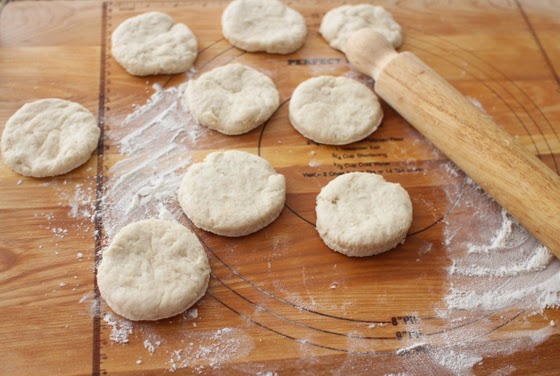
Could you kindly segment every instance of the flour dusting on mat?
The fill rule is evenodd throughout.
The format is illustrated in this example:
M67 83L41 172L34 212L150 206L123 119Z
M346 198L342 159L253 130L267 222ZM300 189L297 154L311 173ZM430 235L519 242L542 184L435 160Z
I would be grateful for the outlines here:
M483 360L482 356L475 354L471 354L467 352L463 351L458 351L447 349L440 350L434 351L433 350L432 355L439 365L452 371L456 374L462 374L469 371L473 366Z
M129 342L129 336L133 331L133 327L131 322L127 320L119 318L114 317L112 313L105 313L103 316L103 320L110 326L112 330L110 335L110 339L115 342L121 344Z
M554 332L543 316L541 329L526 331L513 330L509 333L507 325L528 316L543 313L544 308L560 307L560 262L513 218L486 194L472 180L467 179L460 197L453 210L462 214L463 221L454 221L452 215L447 219L444 230L444 243L452 265L448 268L450 289L445 297L446 309L439 315L451 322L464 323L441 334L438 338L430 337L431 345L427 353L436 364L459 375L470 375L475 365L483 364L483 358L509 354L525 349L529 349L543 342ZM487 341L484 337L502 325L502 337L511 337L505 340ZM446 168L452 173L463 174L450 163Z
M556 307L560 305L560 262L543 246L503 209L498 206L489 196L483 192L470 180L465 186L461 199L457 205L456 210L469 213L467 222L457 223L451 221L445 228L445 239L452 264L449 270L451 287L446 299L449 311L476 309L493 310L518 306L541 313L546 307Z
M150 338L146 338L143 343L144 347L152 354L157 350L155 349L161 345L161 341L159 339L155 339L151 337Z
M227 362L248 355L254 348L253 340L239 329L226 327L215 331L209 331L192 333L189 337L192 341L185 347L172 351L171 356L168 362L169 370L173 372L179 369L189 367L193 367L196 372L201 373L207 368L218 369Z
M157 217L167 219L177 218L181 212L177 203L176 194L184 173L192 161L191 154L191 147L204 129L199 126L182 106L181 96L184 88L183 86L164 89L154 85L156 91L144 106L138 106L131 114L127 116L122 124L111 129L110 136L111 141L117 144L123 158L110 168L105 186L103 219L105 234L109 239L126 224L146 218Z

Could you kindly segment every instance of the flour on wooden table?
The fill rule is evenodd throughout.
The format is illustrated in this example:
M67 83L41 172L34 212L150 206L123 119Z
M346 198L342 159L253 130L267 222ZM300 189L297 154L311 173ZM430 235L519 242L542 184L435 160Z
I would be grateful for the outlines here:
M451 261L448 280L450 287L444 298L446 309L439 314L451 322L461 322L485 313L491 314L497 311L503 314L497 319L504 323L515 319L518 311L526 311L528 315L542 313L545 308L560 307L560 262L504 210L500 207L471 180L465 177L466 183L453 211L462 213L460 221L454 221L452 215L446 220L444 230L444 243ZM467 325L458 330L449 329L443 337L444 344L433 345L427 352L435 363L459 375L470 375L474 366L482 362L483 358L504 355L531 348L545 341L554 331L543 317L542 328L523 332L519 330L502 334L506 339L488 342L484 336L499 325L491 320L478 320L476 325ZM449 173L458 176L462 173L450 162L446 167Z
M477 186L470 179L465 186L462 195L455 210L464 211L472 215L465 215L466 222L457 223L453 222L448 223L444 232L445 244L452 262L449 270L451 287L445 300L450 310L480 308L486 310L492 310L518 306L541 312L547 307L556 307L560 305L560 262L516 221Z
M103 220L105 235L109 238L127 223L150 217L172 220L180 216L180 210L176 202L176 193L184 172L192 162L189 145L193 144L201 132L205 132L182 107L181 102L182 87L172 87L165 90L154 84L155 92L145 105L137 106L133 112L127 116L121 126L112 129L110 135L111 141L118 143L120 152L125 157L110 168L104 194Z
M467 372L476 364L482 361L484 359L480 356L475 354L468 353L463 351L457 351L449 349L443 349L441 350L437 350L432 352L432 356L436 361L440 365L452 371L456 374L461 374Z
M156 339L156 340L149 338L148 338L144 340L143 344L146 349L152 354L157 350L155 349L161 345L161 341Z
M128 320L115 317L112 313L106 313L103 315L103 319L111 328L110 339L114 342L121 344L129 342L129 336L133 331L133 327L132 322L128 321Z
M186 346L172 351L171 356L168 362L169 370L173 372L180 369L190 367L194 367L194 371L198 373L203 373L206 368L214 369L219 369L224 364L232 360L244 357L250 353L254 347L253 340L240 329L226 327L213 331L198 332L192 333L190 337L193 341Z

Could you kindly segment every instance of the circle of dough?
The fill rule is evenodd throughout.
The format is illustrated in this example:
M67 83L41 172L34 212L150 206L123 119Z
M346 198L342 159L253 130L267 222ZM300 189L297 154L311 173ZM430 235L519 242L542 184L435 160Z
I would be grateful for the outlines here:
M358 5L345 5L332 9L326 13L322 20L320 27L320 33L329 43L331 47L344 52L346 41L353 32L366 28L370 28L380 33L396 48L402 44L402 34L400 25L396 23L391 14L382 7L368 4L360 4Z
M307 31L304 17L300 13L277 0L234 0L227 6L222 16L222 23L223 35L230 43L239 48L250 52L263 51L270 53L289 54L299 49L304 43Z
M185 24L175 23L172 17L164 13L158 12L149 12L128 19L119 25L112 34L112 54L116 61L131 74L140 76L160 74L172 74L184 72L191 68L197 56L197 43L196 38L190 29Z
M197 79L189 82L184 95L187 107L198 122L207 127L227 135L238 135L248 132L268 120L279 106L280 100L278 91L272 80L267 76L247 66L240 64L230 64L212 70L202 75Z
M290 120L295 129L308 138L318 143L334 145L343 145L358 141L372 134L378 127L383 117L383 112L376 95L364 85L352 79L344 77L320 76L303 81L294 91L290 100L289 109Z
M249 153L240 151L222 151L209 154L203 162L192 165L184 177L178 192L179 202L185 213L196 226L202 229L219 235L232 237L243 236L258 231L273 222L279 215L283 208L285 200L286 188L284 176L276 172L273 168L265 159Z
M323 188L317 197L316 208L317 219L316 226L320 236L328 247L345 255L361 257L375 255L391 249L404 240L412 222L412 204L407 191L398 184L386 182L382 176L371 173L354 172L345 174L336 178Z
M2 157L7 166L21 175L39 177L55 176L69 172L88 161L93 151L97 148L100 132L97 121L91 112L81 105L70 101L59 99L43 99L23 105L8 121L3 132L1 144Z
M196 236L187 228L177 223L156 219L148 219L130 224L121 229L103 255L102 260L98 268L97 278L100 294L114 312L130 320L157 320L177 315L190 307L204 295L208 285L210 268L205 250Z

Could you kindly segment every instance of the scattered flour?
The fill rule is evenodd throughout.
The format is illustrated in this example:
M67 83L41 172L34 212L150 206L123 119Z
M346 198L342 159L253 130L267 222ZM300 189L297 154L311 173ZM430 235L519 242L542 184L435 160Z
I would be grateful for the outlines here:
M321 162L317 160L313 159L308 163L309 167L316 167L321 166Z
M183 317L186 319L195 319L199 317L198 314L198 309L196 308L192 308L183 313Z
M152 354L157 350L155 349L161 345L161 341L157 339L151 338L146 338L143 343L145 348Z
M461 322L497 312L501 315L495 319L505 323L515 318L520 309L530 314L542 313L545 308L560 307L560 262L506 212L501 208L470 179L466 179L461 195L453 210L461 214L462 221L453 221L452 214L446 220L444 230L444 244L452 263L448 270L450 287L445 297L446 309L440 312L440 317L452 322ZM525 332L517 330L511 332L503 331L502 336L511 336L510 340L486 341L485 336L496 328L496 323L487 319L476 321L476 325L460 325L457 330L451 329L441 335L436 345L434 337L427 354L437 364L457 375L471 375L473 366L483 361L483 357L504 355L531 348L544 341L552 334L552 328L543 319L543 328ZM463 174L450 162L444 167L450 175ZM504 370L504 375L514 371Z
M182 214L176 198L176 192L180 184L184 172L191 163L191 150L200 135L205 132L183 108L181 98L185 85L164 89L154 85L156 91L145 105L135 107L134 111L119 126L112 129L108 137L119 146L119 150L124 157L112 166L107 174L103 204L103 221L105 234L109 239L121 228L128 223L149 217L156 217L173 220Z
M452 263L449 269L450 289L445 300L450 311L476 309L493 310L517 306L531 309L541 313L545 308L560 306L560 262L543 246L503 209L498 206L490 197L481 191L479 187L469 180L455 209L463 213L463 218L468 218L466 222L459 223L449 222L445 228L445 243Z
M495 371L490 374L489 376L508 376L512 374L517 370L515 366L511 365L508 365Z
M412 345L398 349L396 352L397 355L400 355L408 353L412 351L416 351L417 350L425 347L427 343L421 342L418 343L415 343Z
M70 205L70 209L69 216L73 218L87 219L91 222L94 222L95 218L95 189L90 186L86 187L82 184L79 183L74 185L75 189L73 197L69 198ZM59 197L63 198L67 198L66 194L62 193Z
M197 333L193 333L191 337L196 341L196 347L193 340L188 346L171 352L171 356L168 362L169 370L173 372L186 367L193 367L193 372L202 373L207 368L218 369L225 363L234 359L241 358L247 355L253 350L254 346L252 339L243 333L240 329L228 328L224 328L214 331Z
M467 99L475 106L482 111L485 112L485 110L480 102L476 99L472 97L468 96L467 95Z
M93 297L93 293L91 292L89 292L89 293L81 297L79 301L79 304L81 304L90 299Z
M472 367L483 360L482 356L462 351L458 351L450 349L439 349L431 352L432 356L438 364L450 370L457 375L470 374Z
M110 336L110 340L120 344L127 343L129 342L129 335L132 334L133 330L132 322L122 319L115 318L111 313L106 313L103 315L103 319L112 330Z
M159 202L157 206L158 219L159 219L170 221L177 221L176 217L171 213L163 203Z

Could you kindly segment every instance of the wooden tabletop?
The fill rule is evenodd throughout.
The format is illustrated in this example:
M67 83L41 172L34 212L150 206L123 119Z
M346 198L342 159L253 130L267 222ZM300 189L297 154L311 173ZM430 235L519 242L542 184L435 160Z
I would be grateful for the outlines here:
M491 242L500 221L499 209L425 139L383 102L385 117L379 130L363 141L344 148L312 144L292 128L287 117L290 94L301 81L319 75L347 75L373 87L373 81L352 71L341 53L330 48L317 32L323 13L348 1L292 1L290 5L306 16L309 34L303 48L290 55L249 54L232 47L221 35L220 16L227 1L142 1L104 2L81 0L73 1L8 1L0 12L0 128L23 103L53 96L81 103L97 116L104 135L96 152L86 164L62 177L38 179L19 176L0 162L0 328L1 348L0 375L159 374L165 373L283 375L291 374L444 375L452 374L501 375L557 375L560 364L560 310L548 308L541 312L525 299L492 309L449 310L447 298L452 288L484 286L494 290L498 279L456 277L449 270L460 244ZM552 0L411 1L376 1L390 11L405 30L402 50L412 51L463 92L558 174L560 170L560 3ZM100 297L95 283L95 266L115 232L126 223L164 213L193 229L206 246L213 273L207 294L186 314L156 322L131 323L113 314ZM142 186L172 187L189 164L218 149L243 149L264 157L287 178L287 205L276 222L258 233L240 238L224 238L196 230L180 211L173 195L139 194L141 206L124 207ZM354 260L329 250L316 234L314 204L319 189L339 174L350 171L369 171L383 174L387 180L401 183L411 194L415 220L404 244L380 256ZM248 64L268 74L280 89L282 105L268 122L243 136L228 137L197 126L180 103L181 84L211 69L234 61ZM110 56L110 34L123 19L151 10L163 11L188 24L198 38L200 52L193 71L188 74L136 77L128 75ZM505 277L503 288L522 283L518 276ZM557 266L557 259L535 278Z

